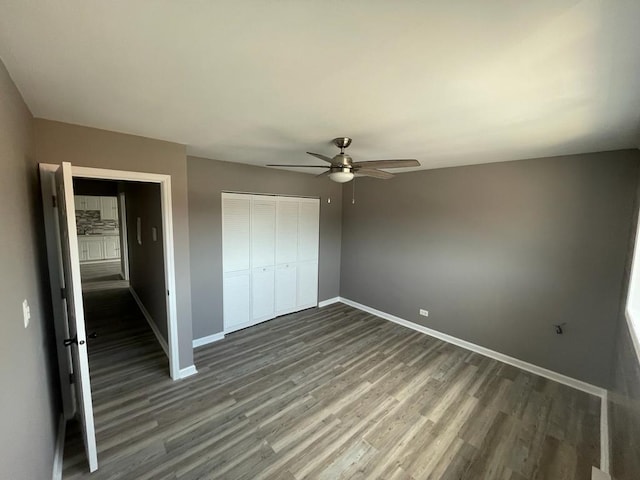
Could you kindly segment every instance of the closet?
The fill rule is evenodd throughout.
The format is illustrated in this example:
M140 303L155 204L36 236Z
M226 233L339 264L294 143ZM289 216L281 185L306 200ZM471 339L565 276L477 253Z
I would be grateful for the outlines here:
M228 193L222 193L223 275L223 302L224 332L229 333L285 314L317 306L319 233L319 199L308 198Z

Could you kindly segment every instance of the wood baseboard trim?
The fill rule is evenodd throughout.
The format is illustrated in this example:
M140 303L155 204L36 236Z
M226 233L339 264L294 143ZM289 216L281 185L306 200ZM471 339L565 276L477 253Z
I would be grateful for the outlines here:
M221 332L214 334L196 339L193 340L192 344L193 348L195 348L219 341L225 338L224 332Z
M317 306L320 308L333 304L341 302L340 301L340 297L334 297L319 302Z
M441 340L494 359L521 369L557 382L598 397L604 398L606 390L602 388L564 375L547 369L501 353L438 331L412 322L343 297L340 297L340 302L392 322L428 335L437 338Z
M151 316L140 299L135 291L132 286L129 286L129 290L141 311L143 315L156 337L160 345L168 358L170 358L168 345L166 341L162 336Z
M179 370L179 379L183 379L191 376L197 374L197 370L194 364L190 366Z
M62 480L63 467L64 449L66 430L66 420L61 413L58 426L56 443L54 453L52 472L52 480Z

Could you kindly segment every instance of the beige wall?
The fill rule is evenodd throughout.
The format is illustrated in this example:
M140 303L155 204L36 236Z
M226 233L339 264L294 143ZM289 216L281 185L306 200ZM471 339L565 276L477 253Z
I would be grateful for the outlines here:
M33 153L33 120L30 113L1 62L0 63L0 160L2 167L0 178L0 333L0 460L0 478L16 480L47 479L51 477L57 425L61 411L50 299L46 261L42 236L42 216L36 164ZM30 325L25 330L22 312L22 299L29 301L31 312Z
M38 162L58 164L64 161L80 166L171 175L172 189L172 210L173 214L178 321L178 338L180 354L180 369L193 365L190 266L188 216L186 151L184 145L141 137L40 119L35 119L36 158Z

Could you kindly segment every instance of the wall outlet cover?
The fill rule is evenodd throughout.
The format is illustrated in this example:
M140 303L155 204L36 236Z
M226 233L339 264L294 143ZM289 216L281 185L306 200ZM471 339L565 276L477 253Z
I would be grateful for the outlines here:
M419 312L420 315L423 316L428 317L429 315L429 314L428 310L422 309L420 309Z

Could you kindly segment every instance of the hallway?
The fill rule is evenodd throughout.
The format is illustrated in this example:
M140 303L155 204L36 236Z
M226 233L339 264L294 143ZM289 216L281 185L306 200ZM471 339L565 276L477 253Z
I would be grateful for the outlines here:
M168 360L130 293L127 281L110 279L100 275L102 282L82 282L87 333L96 333L97 337L89 340L88 345L92 394L99 458L102 463L115 448L126 444L128 434L122 434L122 413L127 412L128 394L134 395L147 384L160 384L169 386L173 383L169 377ZM70 478L76 473L86 470L86 461L80 432L75 422L70 422L66 437L64 457L64 478ZM112 284L125 283L123 288L105 288L105 281ZM143 428L147 424L143 423L138 428Z

